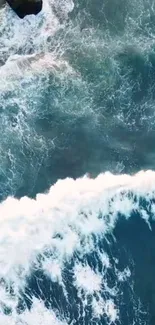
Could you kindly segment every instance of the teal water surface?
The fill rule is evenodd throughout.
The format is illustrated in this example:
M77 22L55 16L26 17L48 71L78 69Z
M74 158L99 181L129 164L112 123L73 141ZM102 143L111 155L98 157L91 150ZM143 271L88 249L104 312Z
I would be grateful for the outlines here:
M67 0L51 1L45 0L43 10L37 17L30 16L20 21L7 5L0 12L0 135L0 211L1 223L0 238L1 242L0 255L0 324L23 325L70 325L118 324L125 325L155 325L155 295L154 274L155 268L154 209L155 114L155 5L153 0L84 0ZM149 169L153 171L144 173L139 171Z

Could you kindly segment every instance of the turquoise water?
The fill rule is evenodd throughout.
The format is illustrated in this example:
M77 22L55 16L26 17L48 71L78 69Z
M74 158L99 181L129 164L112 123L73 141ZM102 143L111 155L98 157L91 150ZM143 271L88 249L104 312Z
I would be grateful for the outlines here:
M155 317L154 307L155 297L154 275L155 263L154 247L155 181L154 167L155 119L154 99L155 95L155 36L154 32L155 12L154 1L142 0L118 1L45 0L42 12L37 16L30 16L20 21L7 5L0 12L0 135L0 242L0 324L23 325L68 325L121 324L154 325Z

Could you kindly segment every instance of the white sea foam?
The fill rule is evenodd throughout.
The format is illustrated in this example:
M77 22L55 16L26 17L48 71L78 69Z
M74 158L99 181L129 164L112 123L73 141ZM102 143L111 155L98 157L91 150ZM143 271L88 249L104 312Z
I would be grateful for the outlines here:
M1 76L3 81L0 85L1 91L7 89L10 85L10 91L13 87L17 87L17 82L23 80L32 80L36 76L39 78L40 75L45 75L47 79L49 73L55 76L59 73L59 76L65 72L65 77L68 75L78 77L78 76L72 67L64 60L60 60L53 56L55 55L49 53L45 54L41 54L23 55L15 55L10 57L6 62L0 69ZM9 85L9 81L11 81L10 83ZM15 84L10 84L13 83Z
M48 36L54 35L56 31L60 28L60 23L54 12L53 8L59 10L57 9L61 8L61 14L63 17L63 23L65 23L69 12L73 9L74 6L72 0L67 0L63 1L61 0L56 2L51 0L44 0L43 3L43 8L41 12L36 16L33 15L25 17L23 20L19 19L16 14L12 11L7 4L4 9L2 9L0 13L1 17L1 22L0 31L3 32L3 37L1 37L2 42L1 51L3 51L3 55L7 49L9 55L17 53L18 50L21 49L23 54L31 49L35 52L46 51L47 49L47 40Z
M60 11L58 15L63 16L63 23L65 23L69 12L73 10L74 5L72 0L61 0L55 3L55 1L45 0L43 3L43 10L36 16L31 15L24 18L23 20L19 19L7 5L1 11L1 20L0 33L2 34L1 39L1 43L0 58L3 63L1 63L0 71L1 77L0 87L1 91L8 88L11 89L13 85L7 83L11 79L12 84L17 78L31 77L34 73L47 73L47 69L53 69L53 73L56 69L60 70L60 69L70 65L64 60L57 57L59 50L59 43L52 55L49 51L47 39L52 37L62 26L59 21L53 10ZM60 50L61 52L61 45Z
M134 202L133 199L125 195L122 197L121 193L131 190L138 196L143 195L152 198L155 187L155 173L150 171L138 173L134 176L125 175L117 176L107 173L100 175L95 179L90 179L85 177L75 180L72 179L60 180L49 190L48 194L38 194L35 200L25 197L18 200L14 198L9 198L0 204L0 235L1 241L0 252L1 274L11 279L13 273L17 274L14 268L20 265L26 270L28 270L30 261L47 245L52 245L59 250L60 258L66 255L71 256L75 248L80 248L79 237L88 238L91 233L100 234L112 229L115 225L118 211L129 217L132 210L138 208L138 202ZM103 218L98 218L100 211L106 216L111 213L108 222ZM52 239L52 235L59 233L63 236L61 240L58 238ZM108 259L105 264L109 265ZM151 208L154 209L154 203Z
M37 300L38 299L33 299L33 303L31 311L26 310L26 311L19 315L16 312L11 315L12 316L8 315L0 314L0 325L10 325L8 324L15 325L46 325L67 325L66 321L59 320L56 315L52 310L48 310L41 301Z
M20 289L24 290L26 277L30 272L38 255L42 256L41 263L43 271L54 281L61 283L62 281L61 273L63 269L64 262L70 259L77 250L81 256L85 253L90 253L94 246L91 235L100 236L112 231L118 218L117 212L122 212L127 219L133 210L138 208L138 198L145 196L148 200L154 197L155 183L155 173L151 171L144 172L142 171L133 176L125 175L117 176L107 173L99 175L96 179L92 179L85 177L75 180L72 179L60 180L53 186L52 186L47 194L38 194L35 200L25 197L18 200L14 198L9 198L0 204L0 277L2 280L0 286L0 291L1 303L11 307L13 310L17 303ZM110 266L107 254L102 254L101 260L103 264L103 277L89 266L76 263L74 270L74 276L75 284L79 292L83 289L87 298L87 294L93 295L94 291L98 296L98 300L93 302L94 310L99 314L103 309L109 319L114 322L118 315L113 299L104 302L100 294L105 289L112 296L116 294L108 289L104 275L106 271ZM19 317L27 317L27 324L30 325L40 311L43 307L41 303L37 302L37 307L32 308L31 312L27 311ZM123 272L118 274L118 281L123 281L130 276L130 271L127 267ZM5 289L5 284L13 285L14 291L14 296L10 296ZM47 324L54 316L48 311L44 311L42 317L47 318ZM129 191L138 197L136 201L128 195ZM52 253L53 252L51 256L44 254L48 247ZM0 319L0 325L2 317L6 318L5 325L11 317L2 315ZM20 324L20 321L11 320L13 324ZM155 209L152 202L152 211ZM102 213L102 218L98 217ZM44 318L41 324L44 324Z
M91 294L95 293L93 292L101 291L102 287L102 279L101 275L96 273L88 266L87 265L85 266L78 264L77 264L74 271L75 277L75 283L77 287L86 291L86 293Z
M92 308L93 306L94 316L101 317L99 316L104 315L106 319L108 317L110 321L109 323L115 323L115 322L118 318L118 311L113 301L111 300L103 301L105 300L101 299L98 301L94 298L93 297Z

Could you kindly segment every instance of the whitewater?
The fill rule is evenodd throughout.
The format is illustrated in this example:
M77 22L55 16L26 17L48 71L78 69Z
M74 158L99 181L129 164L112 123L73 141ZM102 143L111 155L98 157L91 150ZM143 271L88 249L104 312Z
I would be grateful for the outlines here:
M100 1L44 0L43 9L37 16L30 16L20 20L6 4L0 11L0 325L105 325L155 325L155 286L154 282L155 260L155 174L154 169L155 117L154 100L155 96L154 79L155 57L155 8L154 1L143 0L117 1Z
M133 290L132 277L134 272L130 258L127 265L122 268L119 255L119 251L113 231L119 218L129 219L136 210L146 224L150 232L152 231L151 224L154 220L155 206L155 172L141 172L134 176L123 175L115 176L109 173L102 174L95 179L90 179L86 176L76 180L70 179L60 180L51 188L47 194L38 194L35 200L25 197L20 199L9 198L0 205L1 224L0 231L1 242L0 255L0 276L1 280L0 291L0 303L1 307L0 324L55 324L88 324L92 323L103 324L105 319L105 324L120 323L122 315L122 301L125 295L125 291L129 290L135 310L132 323L141 321L140 314L144 313ZM114 242L116 251L112 252Z

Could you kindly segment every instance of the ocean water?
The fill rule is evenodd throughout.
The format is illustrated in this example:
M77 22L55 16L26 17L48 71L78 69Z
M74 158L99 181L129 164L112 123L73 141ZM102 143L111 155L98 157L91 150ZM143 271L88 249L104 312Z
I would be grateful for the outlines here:
M155 0L44 0L42 12L36 16L30 16L21 21L7 5L0 10L0 325L155 325L155 319L155 124Z

